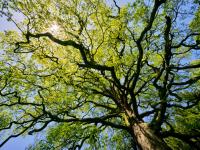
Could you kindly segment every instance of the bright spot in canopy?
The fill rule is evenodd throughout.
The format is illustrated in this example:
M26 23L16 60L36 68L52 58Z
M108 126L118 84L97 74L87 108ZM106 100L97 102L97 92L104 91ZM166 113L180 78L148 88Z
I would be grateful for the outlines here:
M59 31L59 26L57 24L53 24L49 29L51 32L55 33Z

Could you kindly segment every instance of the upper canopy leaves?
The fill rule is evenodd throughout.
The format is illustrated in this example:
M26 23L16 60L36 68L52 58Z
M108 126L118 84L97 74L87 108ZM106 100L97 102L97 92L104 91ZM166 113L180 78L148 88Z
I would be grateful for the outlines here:
M188 136L188 131L192 132L194 128L200 127L194 118L198 118L198 111L193 112L192 108L199 109L199 60L198 54L200 45L199 38L200 33L198 25L199 19L199 9L197 4L191 1L183 0L169 1L163 0L135 1L123 6L118 5L117 1L89 0L12 0L8 1L1 1L1 13L17 26L17 31L5 31L0 34L0 64L0 108L5 116L0 115L1 127L2 131L9 129L14 131L4 138L1 147L11 138L26 133L32 134L43 130L52 122L54 127L49 129L47 138L49 146L62 144L63 140L69 141L68 147L81 147L83 142L94 146L93 136L103 136L99 140L100 144L106 139L110 140L111 134L104 135L109 128L120 129L130 132L130 126L139 122L147 122L155 133L165 138L174 137L188 144L198 146L200 132ZM184 117L182 111L196 126L184 122ZM20 22L15 20L16 13L23 15ZM61 129L63 133L58 136L58 141L52 140ZM114 142L122 143L122 141L114 135ZM118 137L129 139L124 133ZM187 132L180 127L189 127ZM69 140L70 135L75 136ZM8 116L6 120L3 119Z

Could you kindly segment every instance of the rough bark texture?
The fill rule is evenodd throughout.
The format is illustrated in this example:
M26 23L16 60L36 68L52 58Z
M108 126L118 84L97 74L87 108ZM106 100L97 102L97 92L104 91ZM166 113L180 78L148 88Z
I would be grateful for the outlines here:
M144 150L171 150L171 148L169 148L167 144L160 138L156 135L154 134L153 130L150 129L146 123L139 123L141 124L136 124L132 126L133 134L135 138L136 142L137 140L137 144L139 147L139 149Z

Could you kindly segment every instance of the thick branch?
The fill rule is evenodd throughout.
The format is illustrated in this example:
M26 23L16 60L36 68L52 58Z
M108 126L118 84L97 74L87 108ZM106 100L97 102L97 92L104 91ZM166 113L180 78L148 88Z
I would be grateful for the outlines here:
M135 90L134 89L136 85L137 81L138 80L141 69L141 64L143 56L143 49L141 43L145 35L152 27L153 23L155 19L156 14L158 10L161 5L162 4L166 2L166 0L155 0L154 6L150 16L149 22L142 32L141 32L140 36L136 42L139 52L139 54L137 64L136 73L134 74L134 78L131 89Z
M161 126L164 120L165 116L165 114L167 106L167 100L166 102L167 96L166 97L168 88L167 86L169 78L170 69L169 67L172 54L171 53L171 41L169 36L170 34L171 26L172 22L170 17L168 16L166 16L166 28L164 33L165 45L165 50L163 66L165 69L165 74L163 84L163 88L162 86L159 90L160 101L161 99L160 112L159 111L158 116L156 115L154 116L155 124L155 130L158 132L161 128Z
M169 68L179 70L191 69L200 68L200 64L196 64L194 65L182 66L183 67L176 66L172 66Z
M200 80L200 76L196 76L198 77L195 77L183 82L176 82L171 84L174 85L187 85L187 84L191 85L195 83L199 80Z
M183 141L187 143L192 147L190 148L198 148L196 149L200 148L200 146L195 144L195 142L191 139L196 138L200 138L200 134L199 132L191 134L192 133L188 134L187 134L175 132L172 130L164 132L160 135L164 138L171 137L173 137Z
M178 48L185 45L184 42L188 40L186 39L188 39L193 36L197 36L200 35L200 33L192 33L188 35L183 39L182 39L180 43L176 45L172 46L172 48Z

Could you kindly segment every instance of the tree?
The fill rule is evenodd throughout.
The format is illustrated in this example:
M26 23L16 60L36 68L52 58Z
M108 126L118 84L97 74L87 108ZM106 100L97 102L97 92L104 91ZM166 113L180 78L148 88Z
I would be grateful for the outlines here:
M9 139L25 134L32 134L43 131L47 128L45 141L41 141L35 145L36 150L41 146L45 149L60 149L64 148L75 149L87 148L106 149L137 149L146 150L151 149L160 150L175 149L179 148L184 149L200 149L200 134L199 111L200 91L199 87L200 73L199 53L200 47L200 30L199 25L200 10L197 1L178 0L174 1L162 0L136 0L124 5L120 5L114 0L107 3L103 0L1 0L1 14L16 25L18 31L8 31L2 32L0 38L1 54L0 59L1 63L0 70L0 105L1 113L0 118L2 135L2 147ZM16 13L24 16L21 22L14 20ZM31 145L30 150L35 148Z

